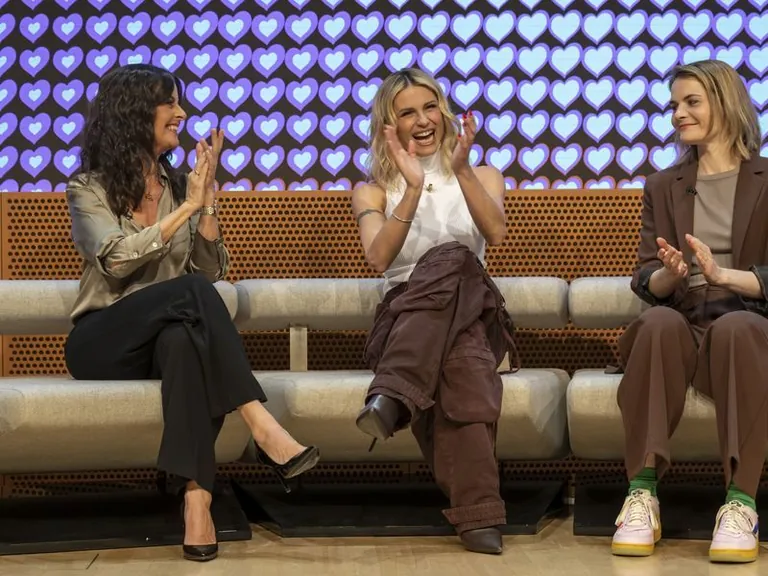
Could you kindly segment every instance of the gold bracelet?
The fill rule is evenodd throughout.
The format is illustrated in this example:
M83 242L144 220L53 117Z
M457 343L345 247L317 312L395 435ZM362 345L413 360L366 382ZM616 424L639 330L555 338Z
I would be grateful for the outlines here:
M413 219L405 219L401 218L398 216L393 212L391 215L397 220L403 223L410 224L413 222Z

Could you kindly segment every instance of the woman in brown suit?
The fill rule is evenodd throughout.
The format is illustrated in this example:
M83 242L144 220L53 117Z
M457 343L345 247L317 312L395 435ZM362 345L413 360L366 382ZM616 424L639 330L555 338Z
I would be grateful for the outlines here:
M681 160L677 165L649 176L644 190L639 261L632 279L632 291L652 306L630 325L619 341L624 373L618 395L626 436L626 466L631 488L616 522L612 548L614 555L650 556L661 533L655 485L670 465L669 440L682 416L688 385L715 401L720 449L728 490L725 504L718 511L709 554L712 561L753 562L758 556L758 521L754 501L764 461L768 428L768 194L768 160L759 156L761 137L756 113L744 84L733 68L723 62L711 60L676 67L671 76L671 108Z

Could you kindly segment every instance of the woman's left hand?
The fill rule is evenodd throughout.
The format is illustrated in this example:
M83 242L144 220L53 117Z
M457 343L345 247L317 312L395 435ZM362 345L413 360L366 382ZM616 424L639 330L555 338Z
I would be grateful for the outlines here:
M477 124L474 116L470 110L467 114L463 114L461 125L462 132L458 137L457 144L453 152L451 163L453 172L458 173L470 169L469 157L469 153L474 142Z
M685 238L687 243L693 251L699 268L707 282L712 285L717 285L721 282L722 269L715 261L712 255L710 248L700 240L692 235L686 234Z
M207 141L203 140L204 150L209 152L209 166L205 183L206 190L212 194L215 190L215 176L217 168L219 156L223 147L224 137L223 129L211 129L211 146Z

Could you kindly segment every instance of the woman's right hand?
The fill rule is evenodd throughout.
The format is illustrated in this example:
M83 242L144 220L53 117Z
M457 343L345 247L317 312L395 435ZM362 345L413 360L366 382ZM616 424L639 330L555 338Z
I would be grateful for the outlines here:
M204 204L204 199L206 192L206 181L211 164L209 156L210 152L204 145L203 141L199 141L196 147L196 156L194 169L188 175L186 193L186 200L194 209L200 209Z
M682 279L686 277L688 273L688 267L685 262L681 251L672 246L663 238L657 238L657 244L659 248L657 256L662 262L666 271L674 277L678 279Z
M415 143L411 140L409 141L408 150L403 147L397 135L396 129L392 126L386 125L384 129L385 140L390 158L403 176L408 187L421 192L425 177L423 168L416 156L415 151Z

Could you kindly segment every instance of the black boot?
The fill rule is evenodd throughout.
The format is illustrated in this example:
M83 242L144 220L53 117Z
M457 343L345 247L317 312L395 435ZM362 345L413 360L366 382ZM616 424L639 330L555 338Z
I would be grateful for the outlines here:
M468 551L489 554L501 554L503 548L501 532L497 527L488 527L471 530L467 530L460 535L461 542Z
M399 423L403 418L404 414L407 410L405 406L399 401L383 395L373 395L357 417L356 424L360 430L374 438L374 442L371 446L371 450L376 440L385 440L393 435Z

